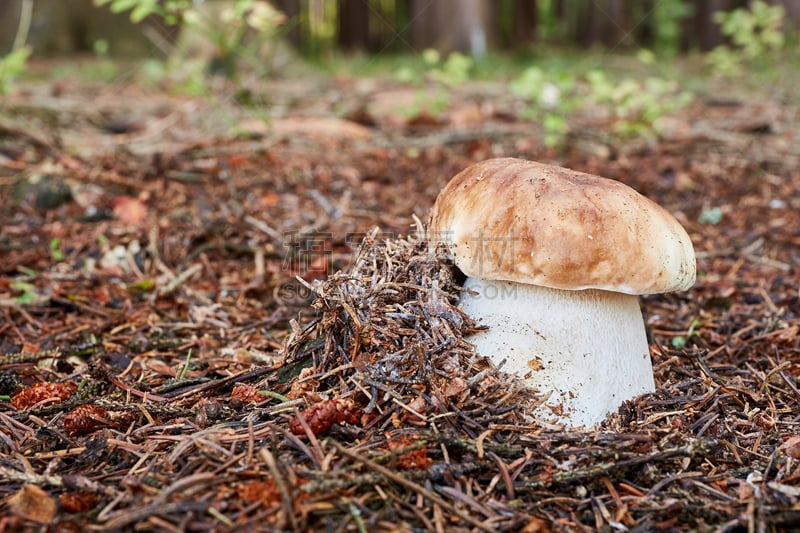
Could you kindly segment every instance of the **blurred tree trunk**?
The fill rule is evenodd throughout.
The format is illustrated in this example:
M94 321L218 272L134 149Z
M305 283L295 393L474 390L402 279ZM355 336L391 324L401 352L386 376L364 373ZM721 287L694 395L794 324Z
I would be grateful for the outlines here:
M652 48L656 40L656 34L655 5L657 0L642 0L642 15L643 19L636 29L634 29L636 42L638 46Z
M444 52L456 50L479 55L497 43L502 10L502 32L504 43L513 46L528 44L537 38L538 6L544 5L536 0L405 0L337 0L338 45L345 49L419 51L427 47L434 47ZM91 51L96 40L103 39L111 43L111 53L152 53L155 32L163 53L177 37L178 27L164 27L160 20L149 19L144 26L130 24L127 13L112 16L107 8L95 8L90 0L36 0L29 42L33 45L36 53L71 53L77 51ZM600 42L611 48L619 46L651 46L659 32L651 10L662 0L549 0L550 18L560 22L566 28L565 43L589 46ZM706 51L726 41L713 17L715 12L747 7L749 0L682 0L693 5L693 14L683 20L680 41L682 50L698 49ZM296 47L309 49L308 19L309 0L274 0L274 4L291 19L286 39ZM9 50L16 30L20 0L0 0L0 54ZM800 29L800 0L765 0L770 4L784 6L788 26ZM138 40L138 46L128 44Z
M786 19L794 29L800 29L800 2L793 0L774 0L769 3L776 4L780 4L784 6L786 13Z
M0 0L0 56L1 56L11 51L17 31L21 8L19 0L14 1Z
M496 41L495 27L496 7L491 0L411 0L411 32L412 44L419 49L434 48L444 53L455 51L469 53L475 56L483 55Z
M511 44L512 47L528 44L536 39L536 32L538 20L537 13L537 0L513 0L512 7Z
M368 48L369 44L369 6L367 0L339 0L338 7L338 45L345 50L364 50Z
M303 44L301 24L301 0L276 0L274 3L275 7L282 11L286 16L291 29L286 33L286 38L295 48L300 49Z
M33 17L27 41L36 54L57 55L92 52L97 41L105 41L109 46L110 55L123 56L168 55L177 37L179 28L175 26L166 26L160 18L155 16L148 17L140 25L130 22L128 13L113 13L106 7L96 7L91 0L35 0L33 6ZM20 9L20 0L0 0L0 55L9 51L17 31Z
M554 0L555 4L555 11L556 17L563 20L566 14L565 0Z
M584 46L601 43L612 48L631 45L633 43L630 34L633 4L626 0L593 0L585 4L576 24L576 39L578 43Z
M703 51L707 51L723 43L724 39L719 27L713 20L713 14L718 11L724 11L729 9L731 5L731 0L698 0L694 6L694 15L686 20L682 37L682 49L687 50L697 48Z
M392 34L389 39L382 38L380 42L381 49L391 44L403 51L408 51L408 47L411 40L411 23L412 11L411 0L395 0L394 5L394 13Z

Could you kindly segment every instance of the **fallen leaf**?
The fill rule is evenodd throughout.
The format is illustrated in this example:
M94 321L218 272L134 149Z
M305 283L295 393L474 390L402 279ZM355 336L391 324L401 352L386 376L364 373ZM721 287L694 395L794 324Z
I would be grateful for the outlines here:
M265 481L257 480L253 480L242 484L237 487L237 493L240 498L249 503L253 503L261 501L265 507L269 507L281 502L280 493L274 480L269 479Z
M528 523L519 531L522 533L548 533L552 530L549 525L547 521L537 517L532 517Z
M333 117L321 118L290 117L281 119L276 119L271 122L272 129L278 136L287 136L294 135L325 139L335 139L364 140L370 138L372 134L369 128L350 121Z
M784 452L788 456L796 459L800 459L800 435L794 435L787 438L780 447Z
M406 127L431 127L440 125L441 123L439 118L427 110L421 110L406 121Z
M55 501L49 495L46 491L34 484L24 484L21 489L8 499L8 506L12 513L29 520L42 524L49 524L54 518L57 511L57 506Z
M129 225L139 225L145 218L147 214L147 206L141 199L128 196L118 196L111 200L112 211L117 219Z
M272 207L278 205L280 200L280 196L274 192L270 191L261 195L259 199L259 204L264 207Z
M448 380L443 383L442 392L446 398L450 399L458 397L458 402L461 402L465 399L469 392L469 387L467 382L462 378L457 376L449 380Z
M484 114L480 107L477 103L472 102L459 106L449 113L449 121L452 126L463 129L475 127L481 125L484 121Z

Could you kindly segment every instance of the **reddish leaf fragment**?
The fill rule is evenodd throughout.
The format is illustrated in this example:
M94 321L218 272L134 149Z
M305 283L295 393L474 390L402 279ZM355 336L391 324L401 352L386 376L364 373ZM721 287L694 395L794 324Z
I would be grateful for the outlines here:
M301 414L313 434L316 435L327 432L334 424L345 422L352 424L357 424L360 419L360 415L353 401L349 399L338 399L324 400L314 404L301 413ZM297 417L290 421L289 427L290 431L297 435L305 435L305 430Z
M432 465L432 461L427 454L427 446L423 444L420 447L398 456L395 467L399 470L426 470ZM388 445L390 450L394 450L409 447L413 444L412 440L404 435L399 436L401 437L388 440Z
M272 207L276 206L280 202L281 198L278 194L272 191L268 191L260 196L258 200L259 204L263 207Z
M69 412L64 418L63 424L66 432L76 436L89 434L107 422L106 418L107 412L102 408L91 405L81 405Z
M97 495L93 493L80 491L78 492L61 493L58 498L60 504L64 511L71 513L81 513L86 512L93 508L97 501Z
M75 385L71 383L63 383L41 382L33 385L25 389L13 396L11 403L16 409L27 409L41 403L46 403L50 404L61 403L70 397L76 389Z
M266 508L276 504L280 503L280 493L274 480L269 479L265 481L256 480L247 482L237 486L237 495L243 500L249 503L253 503L261 501Z
M141 199L128 196L119 196L111 200L112 211L117 219L127 224L134 225L140 224L145 218L147 214L147 206Z
M233 154L228 157L227 163L229 167L233 169L238 169L242 167L246 164L248 160L246 154Z
M552 531L552 530L548 522L540 518L536 517L531 517L530 521L521 529L521 533L548 533Z
M428 127L437 126L441 124L440 119L427 110L422 110L414 116L407 120L406 125L409 127Z

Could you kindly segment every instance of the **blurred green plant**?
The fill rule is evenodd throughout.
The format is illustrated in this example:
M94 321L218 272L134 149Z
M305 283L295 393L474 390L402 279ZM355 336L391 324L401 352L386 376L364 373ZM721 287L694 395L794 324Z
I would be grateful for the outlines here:
M676 349L681 350L687 347L689 340L693 337L700 337L700 333L697 330L702 323L697 319L693 319L685 335L681 335L673 337L671 341L672 347Z
M684 19L692 15L693 11L692 3L682 0L659 0L653 7L653 49L662 56L673 57L680 49L680 38L683 32L682 25Z
M27 46L13 51L0 58L0 94L5 94L9 92L13 86L15 79L25 72L26 68L27 60L31 52Z
M470 57L458 52L451 52L443 62L439 52L433 49L428 49L423 52L423 59L428 69L427 76L432 80L448 88L454 88L468 81L475 62Z
M51 238L50 245L51 256L55 262L60 262L64 260L64 255L61 249L61 240L57 237Z
M109 49L109 42L105 39L98 39L93 42L92 47L94 53L96 57L100 58L104 58L108 57Z
M11 51L2 57L0 57L0 95L9 93L16 78L25 72L28 59L31 53L31 48L25 44L27 40L28 33L30 29L33 7L33 0L22 0L20 7L20 14L15 37Z
M15 302L20 305L28 305L33 303L37 299L36 288L32 283L23 281L14 281L10 283L10 288L15 291L20 292L18 296L14 297Z
M677 111L690 103L693 97L688 91L683 91L676 81L655 77L649 77L643 80L631 78L613 79L600 69L591 70L582 77L562 71L550 73L536 66L527 69L509 85L513 94L526 100L527 106L521 113L521 117L539 121L543 130L543 143L549 147L556 147L563 144L570 133L569 118L574 113L592 108L596 111L600 110L613 121L611 132L620 138L655 137L658 133L658 120L667 114Z
M205 38L215 48L215 56L209 68L210 72L223 74L234 81L238 80L239 71L238 60L242 58L253 60L265 39L274 38L280 28L286 21L285 15L266 0L234 0L219 11L212 8L206 9L201 8L203 3L190 0L94 0L96 6L108 6L111 11L115 13L130 11L131 22L138 23L150 16L160 17L168 25L181 24L183 28L197 33Z
M404 110L406 115L415 116L424 110L434 115L439 115L447 108L450 102L452 90L463 84L470 79L474 70L475 64L472 58L458 52L452 52L443 60L441 55L436 49L425 49L421 55L422 66L415 68L410 65L404 65L395 71L395 77L398 81L420 85L429 82L435 85L435 91L432 96L429 89L420 89L415 96L415 103L408 109Z
M565 139L569 131L567 119L569 114L579 107L579 96L575 90L576 81L575 77L565 72L546 73L541 67L534 66L525 69L521 75L510 83L509 89L513 95L527 99L528 105L521 113L522 118L530 119L539 121L543 130L544 144L549 147L560 145Z
M748 8L738 8L729 12L714 12L714 19L720 26L721 32L730 39L733 46L723 45L718 46L709 53L707 58L714 74L729 77L740 75L745 67L749 69L769 67L774 54L782 51L785 41L785 35L783 31L785 8L781 5L771 5L761 0L754 0Z
M677 111L689 104L693 97L689 92L681 90L677 81L656 77L649 77L642 80L627 78L620 80L612 80L602 70L594 70L587 73L586 78L589 85L587 100L608 110L614 121L612 128L613 132L623 138L654 137L658 132L658 120L666 115Z
M718 207L710 207L704 208L698 217L698 222L701 224L709 224L714 225L719 224L722 220L723 216L723 212L721 208L717 206Z

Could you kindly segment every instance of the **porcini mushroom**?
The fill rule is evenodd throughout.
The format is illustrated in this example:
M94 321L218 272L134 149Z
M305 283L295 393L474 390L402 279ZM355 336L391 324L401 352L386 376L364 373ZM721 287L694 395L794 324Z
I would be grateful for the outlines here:
M455 176L440 193L431 212L429 235L431 243L445 242L458 268L467 276L461 298L462 310L489 328L470 337L478 353L489 357L506 371L521 375L526 383L551 396L533 415L571 427L593 427L627 400L655 389L647 338L637 295L686 290L694 284L696 273L693 246L684 228L668 211L621 182L563 168L514 158L498 158L477 163Z

